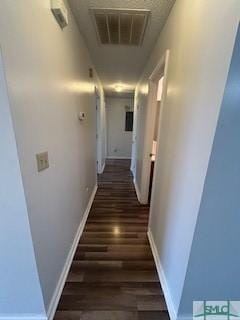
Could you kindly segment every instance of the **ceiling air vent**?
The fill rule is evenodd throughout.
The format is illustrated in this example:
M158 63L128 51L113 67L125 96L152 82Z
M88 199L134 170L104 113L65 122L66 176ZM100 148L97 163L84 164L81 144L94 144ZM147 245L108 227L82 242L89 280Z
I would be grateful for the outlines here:
M93 17L98 38L101 44L110 44L125 45L140 46L142 43L150 11L148 10L119 9L90 9L92 17Z

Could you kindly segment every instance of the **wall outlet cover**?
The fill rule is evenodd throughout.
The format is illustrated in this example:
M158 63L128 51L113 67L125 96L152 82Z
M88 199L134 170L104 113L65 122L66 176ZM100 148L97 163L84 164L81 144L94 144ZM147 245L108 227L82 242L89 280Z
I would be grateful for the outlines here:
M49 168L48 152L44 152L42 153L36 154L37 166L38 172L42 171L48 168Z

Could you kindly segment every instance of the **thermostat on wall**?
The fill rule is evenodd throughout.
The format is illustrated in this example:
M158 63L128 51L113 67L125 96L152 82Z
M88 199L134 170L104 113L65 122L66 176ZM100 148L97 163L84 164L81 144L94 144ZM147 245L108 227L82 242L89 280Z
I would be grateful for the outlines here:
M78 117L80 121L86 120L85 119L85 112L79 112L79 116Z

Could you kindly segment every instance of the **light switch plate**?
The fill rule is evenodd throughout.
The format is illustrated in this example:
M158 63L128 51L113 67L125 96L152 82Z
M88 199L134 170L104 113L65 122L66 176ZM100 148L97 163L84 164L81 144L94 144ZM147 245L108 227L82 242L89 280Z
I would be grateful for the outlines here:
M36 154L37 164L37 166L38 172L42 171L48 168L49 168L48 152L44 152L42 153Z

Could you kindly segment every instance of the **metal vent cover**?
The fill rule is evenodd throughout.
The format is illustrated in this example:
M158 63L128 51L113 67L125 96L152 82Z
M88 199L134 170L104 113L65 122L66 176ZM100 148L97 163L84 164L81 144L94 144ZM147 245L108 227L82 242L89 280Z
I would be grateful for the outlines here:
M105 45L110 44L122 45L139 46L141 45L143 40L150 12L149 10L121 9L99 9L90 9L91 14L93 18L98 39L100 43Z

